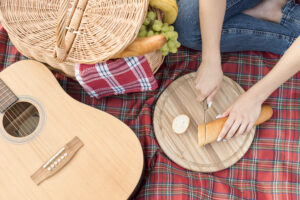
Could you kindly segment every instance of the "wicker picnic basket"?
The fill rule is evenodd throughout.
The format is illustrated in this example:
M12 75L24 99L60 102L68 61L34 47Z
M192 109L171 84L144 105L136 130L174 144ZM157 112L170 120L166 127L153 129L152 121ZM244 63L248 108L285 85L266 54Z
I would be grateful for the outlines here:
M108 60L114 55L122 51L135 40L148 10L149 0L55 0L0 0L0 22L7 31L12 42L21 53L27 57L46 63L54 69L61 71L70 77L74 77L74 63L94 64ZM149 62L154 73L159 68L163 61L163 57L159 50L145 55Z

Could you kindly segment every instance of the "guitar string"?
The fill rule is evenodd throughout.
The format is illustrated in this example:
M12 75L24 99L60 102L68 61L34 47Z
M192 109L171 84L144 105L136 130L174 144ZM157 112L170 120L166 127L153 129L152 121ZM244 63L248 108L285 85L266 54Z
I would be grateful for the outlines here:
M3 84L0 90L0 91L3 95L3 93L6 95L2 96L2 99L1 97L0 102L4 100L5 98L6 100L2 103L0 104L1 108L5 109L5 104L10 101L11 98L15 97L9 90L9 88L4 84L2 80L0 82L1 83ZM10 123L14 126L16 130L18 130L16 126L18 126L16 123L15 126L12 120L11 122L8 118L9 123ZM11 118L13 121L13 118L9 113L8 111L8 114ZM7 98L8 97L10 98Z
M1 84L2 82L2 87L0 89L1 90L6 87L2 81L0 81Z
M11 124L17 131L19 129L15 126L19 126L13 122L13 118L9 113L8 111L7 113L7 119L10 125ZM6 103L12 98L10 97L9 96L8 100L7 100L3 103L1 105L0 104L1 108L5 109L5 103ZM6 97L10 95L11 94L7 93L6 94L1 100L1 101L6 98ZM1 89L6 88L6 90L0 92L4 92L8 91L8 88L4 86L0 89L3 90ZM8 118L10 117L11 119Z
M5 93L8 95L3 96L3 97L0 101L2 101L10 95L9 93ZM4 105L10 100L10 99L11 98L7 99L7 101L5 101L1 104ZM8 91L7 89L6 91Z
M18 117L22 119L22 116L24 116L23 119L23 123L20 124L23 125L25 129L26 125L25 121L28 121L29 118L26 115L26 109L28 109L24 106L22 106L23 104L22 102L18 102L20 103L16 104L15 108L18 113L19 111L19 115ZM28 133L25 134L27 135L22 135L23 137L30 134L29 131L30 133L31 132L31 128L28 124L28 128L27 126L29 132ZM18 109L19 108L21 109Z
M6 90L2 91L1 89L0 92L2 94L8 94L6 95L1 97L0 101L4 100L4 99L10 94L5 92L9 90L8 89L7 87ZM2 99L2 97L3 97L3 98Z
M40 142L39 137L38 137L36 138L34 139L36 140L33 140L31 145L33 149L37 152L39 152L43 155L49 156L47 153L43 152L42 153L42 148L39 148L37 144L41 143ZM25 134L24 136L21 131L21 135L24 137L28 135ZM24 132L24 131L22 128L23 132ZM41 156L44 157L46 156Z
M11 117L10 113L8 113L7 118L8 122L17 130L19 129L14 125L16 125L13 120L12 115ZM40 148L36 148L38 147L36 146L34 140L32 144L33 149L35 149L43 155L49 156L48 155L48 153L45 154L45 152L42 152ZM9 89L7 89L8 87L4 85L0 90L1 92L5 92ZM1 101L6 98L9 94L5 96L1 99ZM37 138L35 139L38 144L39 142L39 138ZM24 133L24 131L21 127L21 133L19 134L23 135L22 132L23 131ZM5 108L3 103L2 106L0 103L0 107ZM1 81L3 84L2 80L0 78L0 83L1 85ZM4 88L7 90L1 91ZM6 100L5 104L7 102Z
M34 106L30 104L29 105L26 109L25 105L20 102L19 104L16 104L16 110L20 113L20 117L21 119L23 114L24 123L21 124L24 125L24 129L27 126L28 129L28 133L25 134L27 135L21 135L24 137L29 135L35 130L31 130L33 129L35 125L34 126L34 122L31 123L31 116L30 114L26 114L25 110L26 111L28 108L29 110L31 106ZM29 123L27 124L29 125L26 125L25 121ZM20 109L17 108L19 107Z
M20 124L22 124L21 117L18 118L18 114L13 111L14 106L12 107L11 108L11 109L6 112L11 118L13 120L9 123L12 123L12 121L16 121L17 124L18 122L17 127L19 127L15 129L19 132L18 133L23 137L26 136L26 132L30 131L28 130L30 129L26 129L29 127L24 126L24 128L21 128ZM19 104L15 104L15 106L17 105Z
M0 90L1 93L8 91L9 91L9 89L8 87L4 85ZM1 101L7 97L7 96L11 94L8 92L6 96L3 97L0 101ZM30 124L33 126L35 125L33 124L34 122L31 123L31 120L29 120L28 119L29 124ZM30 119L30 117L26 116L26 113L24 114L25 116L24 117L26 120L26 117L29 117L27 118ZM28 126L30 130L29 132L31 132L31 129L29 125L28 124ZM3 91L1 91L4 87L6 89ZM4 104L8 101L10 100L7 100ZM23 107L24 109L25 111L25 107ZM25 122L24 125L25 127ZM22 109L21 107L20 109ZM16 107L17 109L17 106Z
M10 92L8 87L4 85L0 90L5 89L4 91L1 91L1 93L5 93L5 96L2 97L0 101L1 101L6 98L9 97L4 103L2 103L1 107L4 108L5 108L5 104L10 101L10 99L14 98L16 96L11 92ZM17 124L14 124L18 127L13 126L17 129L15 130L20 130L21 136L26 136L26 132L21 128L20 129L20 124L23 124L20 119L19 122L21 122L21 123ZM12 108L11 106L11 116L8 111L8 113L13 121L14 121L13 117L12 116L14 113L14 117L15 115L16 119L18 119L17 116L19 114L15 114L13 110L14 109L14 105ZM28 133L32 132L31 131L29 126ZM8 119L9 123L11 123L13 122ZM22 135L22 130L25 133L23 134ZM25 125L26 126L24 122L24 129L25 129ZM23 113L20 113L20 117L21 119L21 114ZM25 122L26 120L23 121ZM17 123L17 121L15 122ZM28 128L27 126L26 128Z
M12 124L12 125L17 131L16 124L10 119L14 119L12 117L12 114L8 113L8 117L7 118L8 122ZM37 150L42 154L40 155L44 155L49 156L48 153L49 152L41 152L41 149L37 148L37 146L33 144L32 143L32 147ZM0 90L1 93L4 92L6 93L8 87L5 85L1 87ZM39 143L40 138L39 140L38 136L33 142ZM8 96L9 94L3 97L2 98L0 102ZM21 130L20 134L23 135L22 131L24 132L23 128L19 129ZM4 84L2 80L0 78L0 85L3 84ZM2 106L0 103L0 107L1 107L5 108L4 103ZM8 100L5 102L6 103ZM33 121L32 123L34 123Z
M0 78L0 84L2 84L2 87L0 89L0 93L3 94L8 94L5 96L1 96L4 97L0 99L0 103L3 99L5 99L7 95L8 95L10 94L5 92L9 90L9 89L3 82Z
M29 130L28 127L24 126L24 129L21 128L22 120L23 120L22 117L22 113L18 113L18 112L16 108L18 105L19 104L15 104L9 111L10 111L11 116L13 116L13 118L17 121L15 122L19 121L18 123L18 127L19 129L17 130L22 130L18 132L20 133L22 137L26 136L26 132L30 131ZM16 112L17 111L15 114L14 112L14 108Z
M34 132L35 128L39 125L37 124L35 124L33 115L34 115L36 109L34 105L30 104L27 109L30 111L31 107L33 107L33 114L31 115L29 111L27 115L25 112L24 117L27 117L28 125L31 126L31 132L30 134ZM25 107L25 105L21 104L20 103L20 107L26 108Z
M24 104L20 103L19 106L20 110L17 111L22 112L23 109L24 111L22 114L24 115L24 119L25 119L27 123L28 121L28 126L30 129L30 133L27 135L31 135L29 134L33 133L35 127L36 127L33 117L31 116L34 116L28 113L27 115L25 111L28 110L26 109L30 110L32 106L33 107L36 108L31 104L26 108ZM26 125L24 122L24 126Z
M11 124L17 131L18 129L15 125L13 121L13 119L10 115L9 112L5 112L7 115L7 119L10 125ZM11 117L11 120L8 118Z
M2 90L3 89L7 89L7 88L4 84L0 89L1 92ZM1 81L0 83L1 85Z
M14 97L16 96L11 96L9 97L8 97L6 101L1 105L2 108L6 108L3 106L10 101L9 100L13 98Z
M7 118L10 124L11 123L17 131L19 131L20 134L22 134L20 135L24 137L26 134L26 132L25 132L27 127L24 127L24 129L20 128L20 124L22 123L18 123L17 118L18 120L17 115L19 114L15 114L13 110L14 109L14 105L12 108L11 106L11 112L6 112L9 116L11 119L11 120L8 118ZM12 96L8 99L12 99L11 98L16 96L10 94L8 94ZM15 121L16 121L16 124L12 122ZM20 118L19 121L20 122L21 122ZM8 101L9 100L5 101L8 102ZM0 106L3 107L3 105ZM22 132L23 130L24 134ZM13 119L15 118L16 120ZM15 105L17 105L16 103ZM12 116L13 115L15 116Z
M14 107L17 112L15 113L19 113L17 117L17 115L14 115L21 120L19 120L20 122L19 128L20 127L23 125L25 130L27 129L28 133L27 134L24 130L24 134L21 134L22 137L24 137L30 134L31 130L30 126L29 125L27 126L25 122L26 120L27 122L26 113L25 114L26 109L25 106L23 112L21 106L19 111L18 106L20 106L23 104L19 102L18 104L14 104L16 105L11 108L13 109ZM24 117L22 119L22 116L24 113ZM22 122L23 120L23 124Z
M40 142L40 140L38 136L37 138L34 138L36 139L32 141L31 145L32 149L36 152L40 152L42 156L42 157L49 156L47 153L43 152L42 151L43 148L39 148L38 145ZM23 130L23 132L25 131L21 128L21 133L20 131L21 136L25 137L26 135L25 133L25 136L22 132ZM12 123L10 120L8 121L11 123ZM15 130L18 130L15 126L13 126L17 129ZM9 115L10 117L12 116L10 115Z

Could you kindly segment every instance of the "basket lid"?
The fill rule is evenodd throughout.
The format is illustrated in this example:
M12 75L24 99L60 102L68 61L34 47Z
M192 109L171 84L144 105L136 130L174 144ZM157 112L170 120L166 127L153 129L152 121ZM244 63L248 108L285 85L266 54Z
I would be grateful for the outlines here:
M5 0L1 0L0 5L0 19L2 24L8 32L10 37L14 37L15 40L22 40L22 43L33 50L44 51L47 56L56 56L65 61L76 63L95 63L107 60L115 54L120 52L134 40L144 19L149 4L149 0L52 0L21 0L17 1Z

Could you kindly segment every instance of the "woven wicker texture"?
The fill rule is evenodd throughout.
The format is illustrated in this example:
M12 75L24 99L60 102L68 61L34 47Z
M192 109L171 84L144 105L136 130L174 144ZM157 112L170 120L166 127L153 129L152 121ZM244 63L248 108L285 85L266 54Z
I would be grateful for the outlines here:
M147 11L149 0L49 0L0 0L0 17L1 23L8 32L9 36L18 49L26 56L49 64L55 68L64 68L56 61L61 61L65 59L65 63L95 63L107 60L113 55L121 51L135 39Z

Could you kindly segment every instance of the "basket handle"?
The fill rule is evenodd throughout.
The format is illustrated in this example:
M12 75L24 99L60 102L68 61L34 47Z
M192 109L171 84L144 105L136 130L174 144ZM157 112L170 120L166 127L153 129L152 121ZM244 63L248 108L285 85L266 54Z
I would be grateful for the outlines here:
M56 59L60 62L64 61L67 55L65 40L66 30L67 13L69 2L69 0L61 0L60 2L60 6L58 12L58 23L56 27L56 47L55 51L56 55Z

